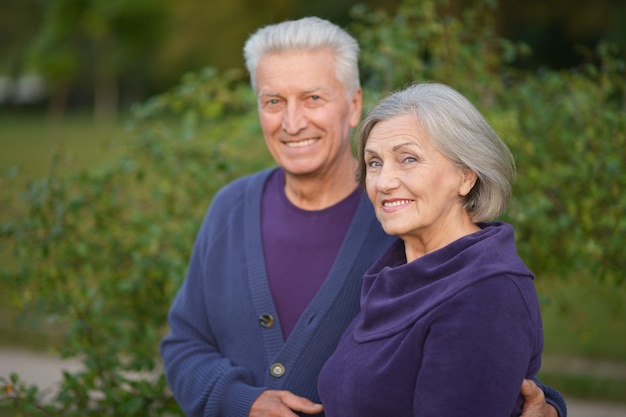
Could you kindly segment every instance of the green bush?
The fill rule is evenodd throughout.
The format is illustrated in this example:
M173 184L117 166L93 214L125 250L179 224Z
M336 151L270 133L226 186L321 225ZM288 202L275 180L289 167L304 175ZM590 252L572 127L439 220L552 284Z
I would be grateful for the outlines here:
M27 314L38 316L66 331L60 356L82 358L86 369L64 376L59 393L50 400L17 376L1 376L6 389L0 395L0 407L11 407L24 415L139 416L175 415L179 413L159 368L158 343L165 330L167 309L184 275L196 231L215 191L230 180L273 164L266 150L256 115L256 103L243 73L236 71L219 73L211 68L185 76L179 86L136 107L128 127L134 133L124 155L114 163L62 176L55 170L21 190L22 202L15 201L16 191L3 186L1 200L19 209L0 226L0 249L14 261L1 268L2 279L12 290L13 302ZM519 172L512 204L505 218L516 226L521 255L538 274L576 279L577 273L605 279L607 285L622 285L626 198L619 191L625 189L626 96L624 63L610 45L603 45L590 56L589 66L565 71L517 72L512 64L529 53L528 49L493 35L488 2L480 3L457 18L442 14L442 2L405 0L395 17L354 8L354 28L363 48L362 69L367 107L390 90L412 81L440 81L454 86L476 103L510 145L517 160Z
M626 141L626 82L624 61L616 59L618 51L612 51L609 45L601 45L598 51L598 63L575 71L548 72L522 78L511 86L508 101L501 107L515 115L514 124L509 140L517 159L518 177L514 200L507 218L516 225L520 250L525 260L536 270L546 274L577 277L584 273L622 285L626 260L623 254L626 232L626 197L622 191L626 188L626 177L624 173Z
M28 415L42 414L143 416L172 414L178 410L159 369L158 342L163 335L168 307L184 276L189 252L204 212L217 189L230 180L269 164L269 155L262 150L263 143L250 94L236 73L219 74L209 69L199 74L187 75L180 86L138 107L129 127L135 134L126 154L113 164L61 177L54 167L47 177L31 182L23 195L27 211L1 224L0 235L4 247L16 261L15 268L2 269L2 277L15 292L15 303L28 314L47 318L47 323L66 330L65 342L60 349L60 356L84 358L85 371L64 375L61 390L52 403L40 404L42 394L15 376L4 377L4 383L10 387L3 399L5 406L15 407Z

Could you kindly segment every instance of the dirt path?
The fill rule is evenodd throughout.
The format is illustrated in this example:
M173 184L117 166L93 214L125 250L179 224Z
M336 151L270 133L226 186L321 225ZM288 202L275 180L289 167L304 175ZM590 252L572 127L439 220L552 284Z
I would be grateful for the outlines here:
M62 370L64 369L72 372L81 369L81 364L76 360L61 361L56 356L30 352L17 349L8 349L0 348L0 376L8 377L11 372L17 372L24 381L30 384L36 384L41 388L52 388L62 377ZM590 402L567 398L568 417L626 417L626 404L611 404ZM614 372L617 370L613 369L607 372Z

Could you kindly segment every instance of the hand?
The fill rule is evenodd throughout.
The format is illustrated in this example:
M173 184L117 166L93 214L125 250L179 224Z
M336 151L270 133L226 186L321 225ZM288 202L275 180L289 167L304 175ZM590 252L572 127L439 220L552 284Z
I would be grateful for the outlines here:
M298 396L288 391L278 390L266 390L253 403L249 413L249 417L297 417L294 411L301 412L307 414L320 414L323 410L323 405L315 403L306 398Z
M520 392L524 399L524 404L521 416L519 417L559 417L556 409L545 401L545 397L543 391L531 380L525 379L522 384Z

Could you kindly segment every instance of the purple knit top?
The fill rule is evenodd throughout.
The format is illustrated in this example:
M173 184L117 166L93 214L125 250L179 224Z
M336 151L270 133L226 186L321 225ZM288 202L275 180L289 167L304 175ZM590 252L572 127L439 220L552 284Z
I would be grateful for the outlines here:
M284 170L277 170L268 180L262 201L262 236L265 260L270 287L279 318L279 322L285 339L287 339L300 316L318 291L332 267L360 201L361 194L357 189L342 201L326 209L315 211L303 210L293 205L287 198L284 190L285 180ZM301 278L293 279L294 275Z
M522 400L519 393L523 378L533 378L540 368L543 339L540 311L531 273L517 255L512 226L502 223L493 223L438 250L406 264L403 241L399 240L365 273L361 298L361 311L346 330L335 352L320 371L318 389L327 417L378 417L382 416L445 417L465 417L472 416L493 417L517 416L521 413Z

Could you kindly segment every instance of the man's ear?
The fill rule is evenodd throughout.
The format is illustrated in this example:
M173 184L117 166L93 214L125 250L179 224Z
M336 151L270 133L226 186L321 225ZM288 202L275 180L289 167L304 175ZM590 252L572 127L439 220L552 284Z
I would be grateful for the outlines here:
M350 127L354 128L358 126L362 115L362 89L359 87L354 93L351 99L350 104Z

